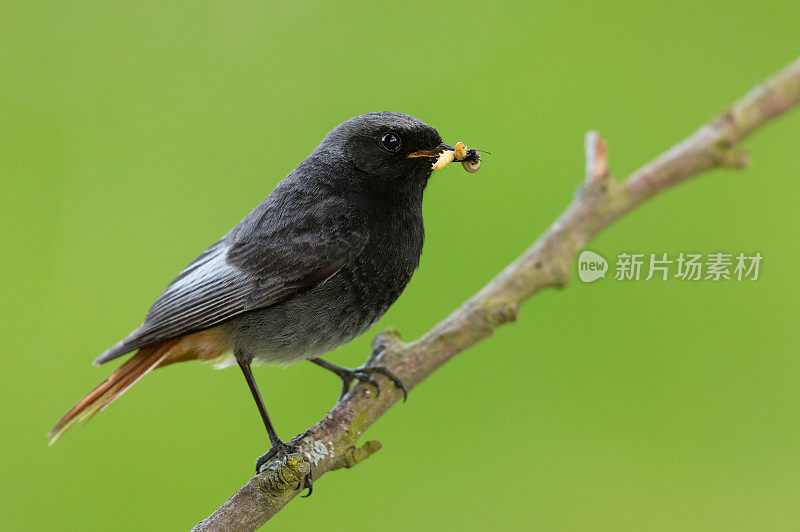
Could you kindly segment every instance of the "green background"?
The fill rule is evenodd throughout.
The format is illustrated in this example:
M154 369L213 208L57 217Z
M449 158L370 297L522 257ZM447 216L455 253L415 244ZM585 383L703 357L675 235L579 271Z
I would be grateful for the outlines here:
M583 133L596 127L608 141L614 175L621 178L683 137L800 53L800 2L729 2L398 2L330 3L8 2L0 10L0 175L2 179L2 340L0 528L48 530L172 530L188 528L220 504L249 477L254 458L266 449L264 431L240 373L189 363L152 373L105 413L48 447L45 433L70 405L113 369L90 367L91 359L139 324L150 303L181 268L243 216L338 123L353 115L378 109L408 112L437 127L445 139L492 150L478 175L451 166L433 177L425 201L427 239L420 269L402 297L377 327L397 326L407 340L418 337L480 287L535 239L569 202L583 174ZM764 257L758 282L600 281L543 293L523 306L519 320L442 368L366 433L385 448L358 468L324 476L311 499L293 501L270 525L290 529L576 529L797 529L800 518L800 347L797 332L800 194L800 112L770 125L744 144L755 160L751 171L717 171L667 192L601 234L589 247L613 261L619 252L760 252ZM260 367L255 373L281 436L288 437L320 419L337 397L339 381L309 363L284 369ZM353 366L365 360L374 331L335 352L332 361Z

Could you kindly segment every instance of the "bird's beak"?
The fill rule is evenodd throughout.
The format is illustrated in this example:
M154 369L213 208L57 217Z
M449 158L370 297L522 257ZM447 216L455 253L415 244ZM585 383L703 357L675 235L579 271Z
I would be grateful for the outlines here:
M442 152L450 150L451 151L455 149L454 146L442 143L433 150L425 150L417 151L407 155L407 158L417 158L421 157L438 158L442 153Z

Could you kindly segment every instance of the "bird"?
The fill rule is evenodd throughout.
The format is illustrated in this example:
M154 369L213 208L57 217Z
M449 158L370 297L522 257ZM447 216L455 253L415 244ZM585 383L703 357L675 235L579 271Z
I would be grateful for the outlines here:
M406 394L403 382L384 366L366 365L349 370L318 357L367 332L398 298L419 266L424 237L422 203L424 190L432 174L432 162L455 147L444 143L437 130L411 115L392 112L373 112L352 117L330 130L313 152L283 179L268 196L227 233L198 256L160 293L140 326L95 359L96 366L130 353L136 353L72 407L49 432L52 443L78 419L85 419L106 408L152 370L189 360L214 361L240 367L264 424L271 448L255 462L257 473L269 457L297 450L278 437L252 373L252 364L288 365L305 359L335 373L342 381L341 399L354 379L378 385L373 373L385 375Z

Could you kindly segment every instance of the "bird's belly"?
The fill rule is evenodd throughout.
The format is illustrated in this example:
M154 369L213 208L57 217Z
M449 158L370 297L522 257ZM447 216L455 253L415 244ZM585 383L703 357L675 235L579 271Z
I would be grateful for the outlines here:
M231 335L231 343L237 356L252 357L255 362L283 365L317 357L340 346L365 333L388 309L401 293L411 275L396 278L396 282L384 283L378 287L357 282L357 277L350 272L341 272L322 285L282 303L267 308L254 310L234 318L227 324Z

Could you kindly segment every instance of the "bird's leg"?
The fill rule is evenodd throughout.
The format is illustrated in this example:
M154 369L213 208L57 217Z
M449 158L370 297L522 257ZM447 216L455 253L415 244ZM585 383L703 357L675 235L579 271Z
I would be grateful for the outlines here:
M239 365L242 370L243 374L252 394L267 431L272 448L277 452L284 451L290 451L295 450L281 440L277 435L264 404L251 370L250 362L238 361Z
M236 359L239 365L252 394L267 431L268 436L272 447L264 454L259 457L256 462L256 474L260 473L263 466L279 454L287 455L300 452L296 446L284 442L278 437L270 419L253 376L250 364L251 363ZM309 491L306 497L311 495L313 482L310 471L306 476L305 481L305 486Z
M370 374L374 373L383 375L393 382L395 386L401 389L403 393L403 400L405 401L407 397L407 389L401 379L400 379L385 366L381 365L376 365L372 366L368 363L360 367L351 369L339 366L318 358L312 358L311 362L336 374L342 381L342 390L339 399L341 400L348 391L353 380L357 380L370 383L377 389L377 395L380 395L380 388L377 380Z

